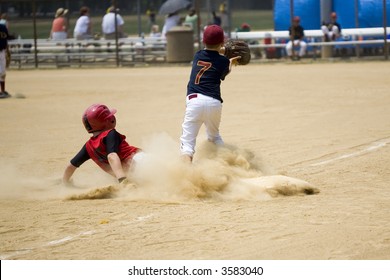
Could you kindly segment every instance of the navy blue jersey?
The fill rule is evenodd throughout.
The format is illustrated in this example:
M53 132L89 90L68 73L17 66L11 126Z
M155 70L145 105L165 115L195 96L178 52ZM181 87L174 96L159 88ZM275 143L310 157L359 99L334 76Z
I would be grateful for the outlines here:
M5 25L4 24L0 24L0 50L3 50L7 48L8 42L7 42L9 35L8 36L8 31Z
M292 29L294 29L294 40L298 40L303 39L304 35L304 28L300 25L296 26L292 26L292 28L290 25L289 30L289 34L291 37L292 33Z
M189 82L187 86L187 95L194 93L199 93L219 100L223 102L221 95L220 88L221 80L224 80L229 71L230 60L224 56L213 50L200 50L194 56L192 69Z

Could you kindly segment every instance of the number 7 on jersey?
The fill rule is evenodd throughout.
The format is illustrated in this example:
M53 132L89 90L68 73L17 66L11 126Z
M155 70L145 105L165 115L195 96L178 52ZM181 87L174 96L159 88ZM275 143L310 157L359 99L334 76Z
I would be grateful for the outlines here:
M197 66L202 66L202 67L199 71L197 75L196 74L195 84L199 84L200 82L200 80L205 71L207 71L212 65L212 63L211 62L207 62L199 60L197 63Z

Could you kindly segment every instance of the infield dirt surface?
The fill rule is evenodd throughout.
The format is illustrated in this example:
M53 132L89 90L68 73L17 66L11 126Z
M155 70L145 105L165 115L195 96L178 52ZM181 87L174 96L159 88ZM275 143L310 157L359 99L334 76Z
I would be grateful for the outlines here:
M204 126L198 138L198 149L193 166L184 166L179 160L179 140L185 107L185 94L191 65L109 69L13 70L7 71L7 90L12 94L24 94L26 99L11 98L0 100L0 221L0 259L7 259L206 259L359 259L390 259L390 64L386 62L344 62L322 63L301 62L297 63L255 64L235 68L222 84L223 107L221 133L229 148L217 153L212 145L205 144ZM103 103L117 110L117 130L127 136L128 143L142 148L150 155L135 175L142 184L111 193L111 198L69 200L72 195L81 198L91 190L115 184L115 180L101 171L93 162L86 162L74 175L75 188L61 185L62 171L89 137L80 120L85 108L94 103ZM279 184L272 175L278 174L303 180L319 190L318 194L308 195L292 192L290 196L270 196L263 185L236 183L255 176L266 185ZM248 169L248 162L258 164L256 170Z

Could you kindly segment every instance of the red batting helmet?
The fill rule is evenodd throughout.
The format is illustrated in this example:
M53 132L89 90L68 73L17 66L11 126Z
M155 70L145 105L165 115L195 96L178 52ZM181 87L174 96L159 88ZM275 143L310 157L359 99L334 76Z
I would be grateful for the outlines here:
M110 109L106 106L102 104L93 104L85 110L82 119L84 125L87 131L90 133L107 129L114 128L116 119L114 115L116 113L116 109Z
M216 25L209 25L205 30L203 36L203 42L208 45L217 45L223 43L225 38L224 37L224 33L223 29L220 26Z

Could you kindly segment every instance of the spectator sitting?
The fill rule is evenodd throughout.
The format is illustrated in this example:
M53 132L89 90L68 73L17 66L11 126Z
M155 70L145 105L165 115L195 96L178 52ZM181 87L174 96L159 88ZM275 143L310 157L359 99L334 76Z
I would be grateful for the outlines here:
M123 19L120 14L118 14L119 9L118 8L115 12L115 7L111 6L112 7L108 8L107 12L104 16L102 22L102 32L104 35L105 39L116 39L115 16L116 14L116 22L117 26L118 38L123 38L127 37L123 31L124 20Z
M188 14L187 14L183 23L183 25L185 25L190 27L194 30L197 25L198 15L196 14L196 10L194 9L190 9Z
M239 29L238 27L236 31L239 32L250 32L251 30L251 28L249 24L247 23L242 23L242 24Z
M330 15L330 22L327 23L323 22L321 28L322 31L324 35L324 41L328 42L329 41L333 41L337 39L337 38L341 36L341 26L337 21L337 14L334 12L333 11Z
M74 37L78 40L91 39L93 38L92 33L92 24L89 15L89 8L85 6L84 6L80 8L80 16L76 22L76 24L74 30Z
M63 8L60 8L56 10L55 18L52 23L52 26L49 38L55 40L63 40L67 39L68 34L67 33L67 28L68 24L67 23L67 19L65 18L66 14L67 16L68 10Z
M290 40L287 44L286 47L286 51L289 58L294 59L293 54L293 49L296 45L300 47L298 56L298 60L304 56L306 52L307 44L303 39L304 39L304 29L300 24L300 17L298 16L294 16L292 26L289 27L289 32Z
M161 37L161 32L159 32L159 26L155 24L156 25L152 25L150 35L150 37L154 37L157 38Z

